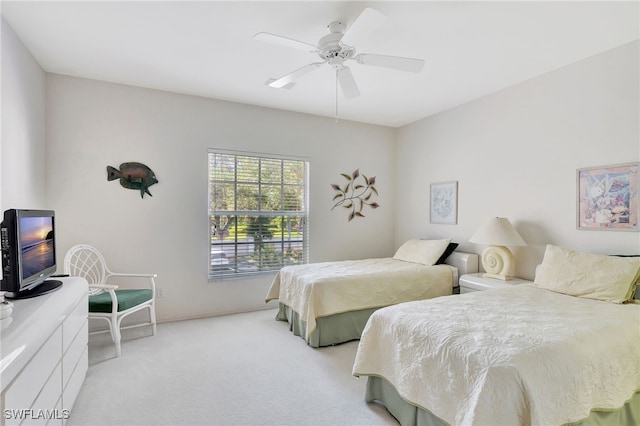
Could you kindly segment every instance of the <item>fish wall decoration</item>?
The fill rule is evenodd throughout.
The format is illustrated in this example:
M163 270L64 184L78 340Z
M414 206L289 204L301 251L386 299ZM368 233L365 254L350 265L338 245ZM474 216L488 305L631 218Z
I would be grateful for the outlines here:
M126 162L119 165L119 170L111 166L107 166L107 180L112 181L118 179L120 180L120 184L125 188L140 191L141 198L144 198L144 194L146 193L152 196L148 189L151 186L159 182L158 181L154 173L147 165L137 162Z

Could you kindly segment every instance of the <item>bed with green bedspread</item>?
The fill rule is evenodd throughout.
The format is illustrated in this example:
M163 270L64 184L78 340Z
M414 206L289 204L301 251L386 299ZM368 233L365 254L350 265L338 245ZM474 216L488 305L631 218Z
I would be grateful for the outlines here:
M450 426L444 421L428 410L417 406L407 401L399 395L394 386L381 377L369 376L367 382L365 400L370 403L380 403L399 421L402 426ZM595 409L590 412L587 417L576 422L568 423L561 426L636 426L640 424L640 392L635 392L631 399L625 402L620 408L602 411Z
M287 322L292 333L305 339L311 347L328 346L359 339L370 315L379 308L412 300L421 300L454 294L457 290L458 276L478 271L478 255L471 253L455 252L448 256L444 265L424 266L387 258L313 264L285 268L276 276L265 301L279 300L279 308L275 319Z
M620 304L563 294L527 284L507 288L402 304L381 309L372 314L361 336L353 368L353 375L368 378L366 401L380 401L403 425L463 424L468 425L627 425L640 424L640 341L638 332L640 324L640 305L633 303Z

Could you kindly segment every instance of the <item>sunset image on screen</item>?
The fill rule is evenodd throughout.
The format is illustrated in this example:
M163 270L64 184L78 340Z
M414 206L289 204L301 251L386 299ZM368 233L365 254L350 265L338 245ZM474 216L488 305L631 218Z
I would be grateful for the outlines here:
M22 275L23 279L39 273L45 269L55 265L55 258L53 242L53 221L51 217L24 217L20 219L19 237L21 246L22 263Z

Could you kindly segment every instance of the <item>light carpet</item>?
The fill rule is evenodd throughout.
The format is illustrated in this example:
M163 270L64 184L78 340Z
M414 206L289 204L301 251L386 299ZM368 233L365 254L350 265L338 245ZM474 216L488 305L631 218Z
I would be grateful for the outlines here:
M150 327L123 331L122 357L115 359L115 349L108 334L90 336L89 346L89 368L85 382L72 411L68 426L113 425L398 425L397 421L380 405L364 402L366 379L353 377L351 372L358 341L335 346L315 349L308 346L304 340L290 332L286 323L275 320L275 309L255 312L160 324L156 336L150 336Z

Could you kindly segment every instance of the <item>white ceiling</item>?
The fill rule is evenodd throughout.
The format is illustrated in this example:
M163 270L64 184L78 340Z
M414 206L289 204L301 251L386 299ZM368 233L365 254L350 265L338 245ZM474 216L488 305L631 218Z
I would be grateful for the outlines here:
M385 23L356 46L358 52L421 58L427 62L421 73L414 74L348 62L362 94L358 99L345 99L340 91L338 98L338 116L343 119L397 127L434 114L637 39L640 31L639 5L638 1L610 2L433 1L411 2L328 1L234 2L205 1L187 2L146 1L128 2L31 2L2 0L2 15L46 71L63 74L331 117L335 116L336 88L334 71L326 65L307 75L291 89L275 89L265 85L267 79L280 77L319 58L315 54L251 39L257 32L268 32L315 44L327 33L326 26L337 19L349 26L365 7L372 7L388 15Z

